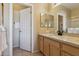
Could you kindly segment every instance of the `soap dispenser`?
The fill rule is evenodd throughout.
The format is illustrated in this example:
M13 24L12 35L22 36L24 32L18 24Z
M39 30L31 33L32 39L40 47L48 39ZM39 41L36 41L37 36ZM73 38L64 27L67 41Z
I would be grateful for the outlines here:
M60 30L57 31L58 35L62 36L63 32L64 31L58 31Z

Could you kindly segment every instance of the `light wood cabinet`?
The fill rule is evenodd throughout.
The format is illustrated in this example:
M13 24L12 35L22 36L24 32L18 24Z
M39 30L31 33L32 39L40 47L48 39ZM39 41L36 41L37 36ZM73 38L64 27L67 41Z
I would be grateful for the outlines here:
M79 54L79 48L66 44L63 43L62 46L62 51L63 51L68 54L72 56L78 56Z
M62 51L61 54L63 56L72 56L66 52Z
M39 42L39 48L42 53L43 53L44 45L43 47L44 41L43 36L38 35L40 36L38 36Z
M43 36L39 36L39 48L42 53L47 56L59 56L60 54L60 46L59 42L54 41L49 38Z
M50 40L50 56L53 56L53 47L54 49L53 44Z
M50 45L49 40L48 38L44 38L44 55L50 56L49 55L49 43Z
M38 39L39 37L39 48L42 53L47 56L61 56L59 55L64 56L79 56L79 48L71 45L69 44L63 43L63 40L62 42L58 41L57 41L54 39L53 38L51 39L47 37L41 36L39 35Z
M56 41L50 40L50 56L59 56L60 54L60 43Z

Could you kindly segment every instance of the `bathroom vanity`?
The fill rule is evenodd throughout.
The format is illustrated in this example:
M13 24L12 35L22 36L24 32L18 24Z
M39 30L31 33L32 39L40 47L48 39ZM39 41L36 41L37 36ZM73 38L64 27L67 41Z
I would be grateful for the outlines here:
M74 37L65 35L61 36L59 36L55 34L39 34L38 37L39 42L38 40L39 44L39 48L42 53L46 56L78 56L79 54L79 37Z

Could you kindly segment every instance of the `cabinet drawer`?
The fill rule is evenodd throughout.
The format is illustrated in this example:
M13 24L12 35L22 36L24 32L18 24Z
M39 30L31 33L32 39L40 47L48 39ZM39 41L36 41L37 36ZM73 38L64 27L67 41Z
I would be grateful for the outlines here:
M79 54L79 48L74 47L69 45L63 44L62 46L62 50L68 52L69 54L78 56Z
M44 49L43 45L44 41L43 36L39 36L38 39L39 37L39 48L42 53L43 53L43 47Z

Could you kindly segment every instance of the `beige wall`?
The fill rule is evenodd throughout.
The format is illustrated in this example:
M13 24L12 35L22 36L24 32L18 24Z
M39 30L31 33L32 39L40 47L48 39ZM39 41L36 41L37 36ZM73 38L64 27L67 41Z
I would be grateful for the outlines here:
M46 30L46 28L43 28L43 31L41 30L40 25L40 13L43 12L44 12L44 10L48 11L48 4L33 4L34 6L34 15L36 26L37 27L35 27L38 33L42 31L42 32Z
M72 9L71 10L71 17L70 26L69 27L75 28L79 28L79 7Z
M19 11L28 7L28 6L23 5L18 3L14 3L16 4L13 4L13 9Z
M71 10L71 17L79 16L79 7L77 8L75 8Z

